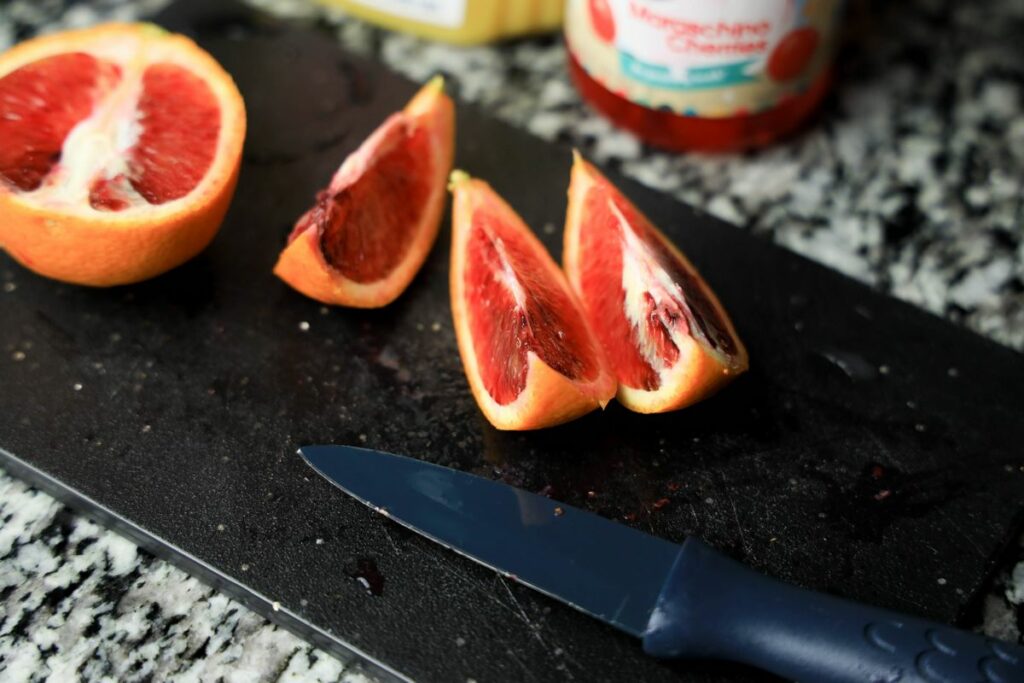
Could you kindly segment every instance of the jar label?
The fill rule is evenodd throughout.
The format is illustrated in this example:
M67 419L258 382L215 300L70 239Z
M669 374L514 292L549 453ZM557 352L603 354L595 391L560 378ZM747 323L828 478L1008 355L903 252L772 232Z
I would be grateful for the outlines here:
M399 17L446 28L460 28L465 21L466 5L467 0L353 0L357 3L378 11Z
M772 109L781 100L805 90L831 64L835 29L841 8L838 0L567 0L566 35L568 48L585 71L608 90L642 106L709 118L743 115Z

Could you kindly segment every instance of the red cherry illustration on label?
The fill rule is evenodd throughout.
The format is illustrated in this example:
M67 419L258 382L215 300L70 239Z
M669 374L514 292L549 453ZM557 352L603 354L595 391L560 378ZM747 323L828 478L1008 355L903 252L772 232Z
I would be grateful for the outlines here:
M590 19L597 36L607 43L611 43L614 39L616 30L613 14L609 5L609 0L589 0L589 7Z
M794 78L802 73L816 52L819 42L819 33L813 28L805 27L791 31L779 42L769 57L766 70L770 78L776 81L786 81Z

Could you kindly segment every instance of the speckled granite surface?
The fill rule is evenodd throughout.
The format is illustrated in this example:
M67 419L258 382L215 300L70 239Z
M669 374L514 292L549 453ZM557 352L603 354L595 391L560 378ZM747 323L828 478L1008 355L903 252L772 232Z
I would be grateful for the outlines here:
M556 38L526 40L494 48L455 49L381 32L296 0L251 0L275 13L324 25L350 50L375 55L416 80L444 71L458 96L542 137L572 142L599 161L619 166L629 175L861 280L1019 350L1024 349L1024 57L1017 44L1024 28L1024 4L1014 0L972 3L932 0L854 6L854 28L839 67L839 86L814 125L800 137L763 152L731 157L674 156L653 152L585 109L564 76L564 51ZM0 680L88 680L363 681L365 675L276 628L234 602L0 471ZM37 32L113 19L129 20L163 6L163 0L119 1L17 0L0 3L0 50ZM1024 550L1006 560L983 606L983 629L999 638L1019 639L1024 617Z

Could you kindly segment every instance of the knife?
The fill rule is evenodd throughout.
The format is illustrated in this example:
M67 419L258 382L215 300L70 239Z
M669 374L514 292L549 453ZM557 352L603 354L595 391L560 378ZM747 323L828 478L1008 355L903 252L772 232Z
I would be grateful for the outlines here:
M305 446L298 451L310 466L349 495L399 523L467 557L641 639L645 653L660 658L710 658L741 662L804 683L1024 683L1024 648L940 624L789 585L756 572L690 537L680 546L526 490L411 458L349 446Z

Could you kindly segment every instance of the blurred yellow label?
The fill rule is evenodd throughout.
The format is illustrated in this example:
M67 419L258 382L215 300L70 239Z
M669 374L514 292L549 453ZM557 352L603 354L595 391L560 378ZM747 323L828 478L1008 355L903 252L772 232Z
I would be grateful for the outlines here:
M397 18L403 18L422 23L451 28L458 28L462 26L466 15L466 7L468 0L352 0L357 4L376 9L390 14Z
M479 44L519 35L557 30L561 25L564 9L564 0L320 0L325 4L341 7L352 15L392 30L411 33L436 40L461 44Z

